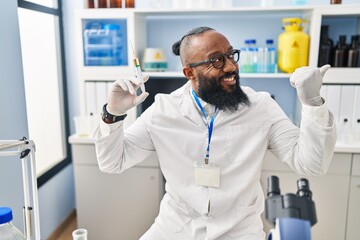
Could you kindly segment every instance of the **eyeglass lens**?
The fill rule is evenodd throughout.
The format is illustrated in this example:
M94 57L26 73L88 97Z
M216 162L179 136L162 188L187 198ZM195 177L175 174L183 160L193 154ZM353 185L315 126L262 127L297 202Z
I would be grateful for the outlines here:
M225 64L226 60L225 57L226 57L233 63L234 63L238 62L239 58L239 51L234 51L232 52L227 54L223 54L219 55L218 56L213 58L211 62L214 67L217 68L222 68Z

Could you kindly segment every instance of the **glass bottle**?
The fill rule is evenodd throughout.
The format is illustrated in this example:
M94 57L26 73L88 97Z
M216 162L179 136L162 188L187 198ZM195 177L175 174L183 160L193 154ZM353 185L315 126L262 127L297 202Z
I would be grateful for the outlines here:
M122 0L110 0L110 8L121 8L122 6Z
M256 72L259 73L266 73L267 71L267 61L266 57L267 55L267 51L266 47L258 47L257 56L258 57L257 70Z
M266 72L269 73L273 73L277 72L276 50L275 48L273 39L267 39L266 42Z
M325 25L324 25L322 26L321 27L321 33L320 40L319 53L318 66L320 67L326 64L331 64L332 62L331 55L332 57L333 42L328 36L328 32L329 26Z
M21 231L15 227L12 223L13 217L12 213L12 209L7 207L0 207L0 240L23 240L25 239Z
M353 35L352 37L350 49L349 48L348 54L347 67L356 67L358 66L359 50L360 50L358 44L359 39L359 35Z
M95 7L94 0L88 0L87 2L87 6L85 7L90 8L94 8Z
M125 3L125 7L128 8L134 8L135 6L135 1L133 0L126 0Z
M256 41L255 39L251 39L249 44L249 51L251 56L251 60L252 64L251 63L251 68L250 72L252 73L256 73L257 72L258 58L258 48L256 46Z
M347 52L348 48L346 44L346 36L344 35L340 35L339 40L334 50L334 56L333 67L345 67L347 66L346 62L347 58Z
M98 0L98 8L107 8L107 0Z
M357 45L357 49L359 53L357 57L357 62L356 60L357 64L356 67L360 67L360 35L358 41Z
M242 47L240 48L241 52L240 63L240 71L243 73L249 73L251 72L252 64L252 56L250 52L250 50L251 40L248 39L243 42L245 43L244 47Z

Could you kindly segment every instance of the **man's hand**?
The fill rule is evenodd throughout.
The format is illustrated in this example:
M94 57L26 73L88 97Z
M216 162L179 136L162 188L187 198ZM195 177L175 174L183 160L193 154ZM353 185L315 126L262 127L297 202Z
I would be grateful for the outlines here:
M149 75L144 75L140 78L133 77L128 79L121 79L114 82L109 94L108 99L107 111L113 115L122 115L126 113L130 109L136 106L144 101L149 94L148 92L143 92L137 97L136 92L140 85L144 83L149 79Z
M320 68L306 67L297 68L290 78L290 82L292 86L296 88L298 96L301 102L306 105L313 106L319 106L323 104L323 101L320 95L320 90L323 81L323 77L328 69L330 69L331 65L325 65Z

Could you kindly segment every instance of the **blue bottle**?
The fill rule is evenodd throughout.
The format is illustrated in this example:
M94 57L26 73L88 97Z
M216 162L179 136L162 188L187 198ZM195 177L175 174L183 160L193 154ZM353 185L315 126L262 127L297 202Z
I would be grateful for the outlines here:
M15 227L12 223L13 217L12 213L12 209L7 207L0 207L0 240L23 240L25 239L23 235L20 230Z

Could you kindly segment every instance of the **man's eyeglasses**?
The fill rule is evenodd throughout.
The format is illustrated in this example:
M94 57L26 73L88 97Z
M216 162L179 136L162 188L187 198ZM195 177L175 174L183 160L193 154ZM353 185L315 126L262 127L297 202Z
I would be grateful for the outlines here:
M230 60L233 64L237 63L239 60L241 50L235 49L230 52L225 54L222 54L214 55L212 58L204 60L204 61L188 64L189 67L196 67L203 64L211 63L214 68L219 69L223 68L226 62L226 58Z

